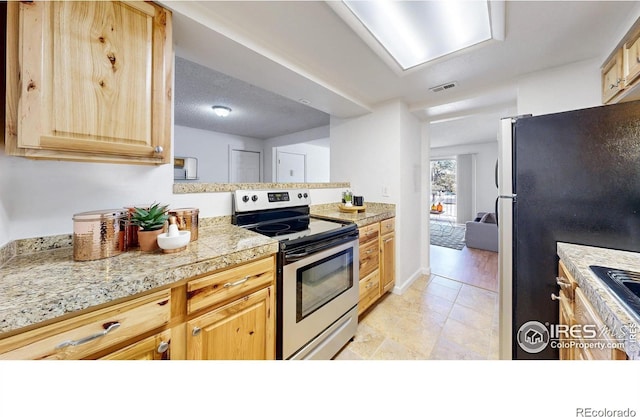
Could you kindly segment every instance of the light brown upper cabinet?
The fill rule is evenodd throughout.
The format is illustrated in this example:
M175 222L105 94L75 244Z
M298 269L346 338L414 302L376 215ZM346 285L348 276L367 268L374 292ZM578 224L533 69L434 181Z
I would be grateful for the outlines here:
M603 104L608 104L636 100L640 99L640 18L631 28L608 57L601 69L602 77L602 100Z
M5 148L7 154L32 158L142 164L161 164L170 163L172 71L172 35L171 12L153 3L140 1L114 1L58 2L9 2L7 6L7 82Z

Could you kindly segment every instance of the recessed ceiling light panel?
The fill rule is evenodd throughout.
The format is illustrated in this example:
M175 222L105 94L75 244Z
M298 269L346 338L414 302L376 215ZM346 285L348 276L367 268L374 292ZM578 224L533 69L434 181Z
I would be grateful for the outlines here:
M372 1L352 1L344 0L343 2L393 58L404 71L424 63L482 42L492 39L489 5L487 1L390 1L386 0Z

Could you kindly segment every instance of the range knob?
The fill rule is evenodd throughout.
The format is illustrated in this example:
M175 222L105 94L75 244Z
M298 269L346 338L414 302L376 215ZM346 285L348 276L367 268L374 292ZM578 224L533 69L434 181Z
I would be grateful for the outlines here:
M253 195L251 198L252 201L255 202L258 200L258 196L257 195Z
M308 198L308 194L307 193L303 193L305 194L303 195L305 199Z
M302 193L299 193L298 196L299 199L302 199L303 196Z
M246 195L242 197L242 201L246 203L247 202L249 201L249 197L250 196Z

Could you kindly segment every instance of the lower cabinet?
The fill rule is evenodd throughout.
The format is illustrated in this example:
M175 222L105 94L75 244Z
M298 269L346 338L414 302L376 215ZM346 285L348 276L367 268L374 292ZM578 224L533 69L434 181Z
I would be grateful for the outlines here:
M598 315L573 276L571 275L561 260L558 267L559 273L557 280L560 290L559 295L552 298L559 300L559 323L563 328L559 335L561 346L559 350L559 356L561 360L623 360L627 358L626 353L613 347L616 341L610 336L607 327ZM600 346L593 342L601 342Z
M174 287L161 290L8 337L0 340L0 360L9 359L112 359L116 360L205 359L275 359L275 256L265 258L217 272L195 277Z
M270 286L242 298L189 321L187 325L187 359L198 360L243 360L275 359L275 332L273 314L275 310L274 297L274 287Z
M360 235L359 242L359 299L358 314L360 315L369 309L384 294L392 289L395 283L395 218L391 218L362 227L358 230Z

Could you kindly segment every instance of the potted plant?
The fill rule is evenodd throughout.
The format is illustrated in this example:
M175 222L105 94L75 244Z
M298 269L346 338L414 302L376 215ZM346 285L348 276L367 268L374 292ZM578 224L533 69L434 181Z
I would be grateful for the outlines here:
M135 207L130 219L130 223L139 227L138 234L138 240L141 251L152 252L159 249L157 242L157 236L163 232L165 222L168 218L168 205L162 205L159 203L155 203L147 208L143 208Z

